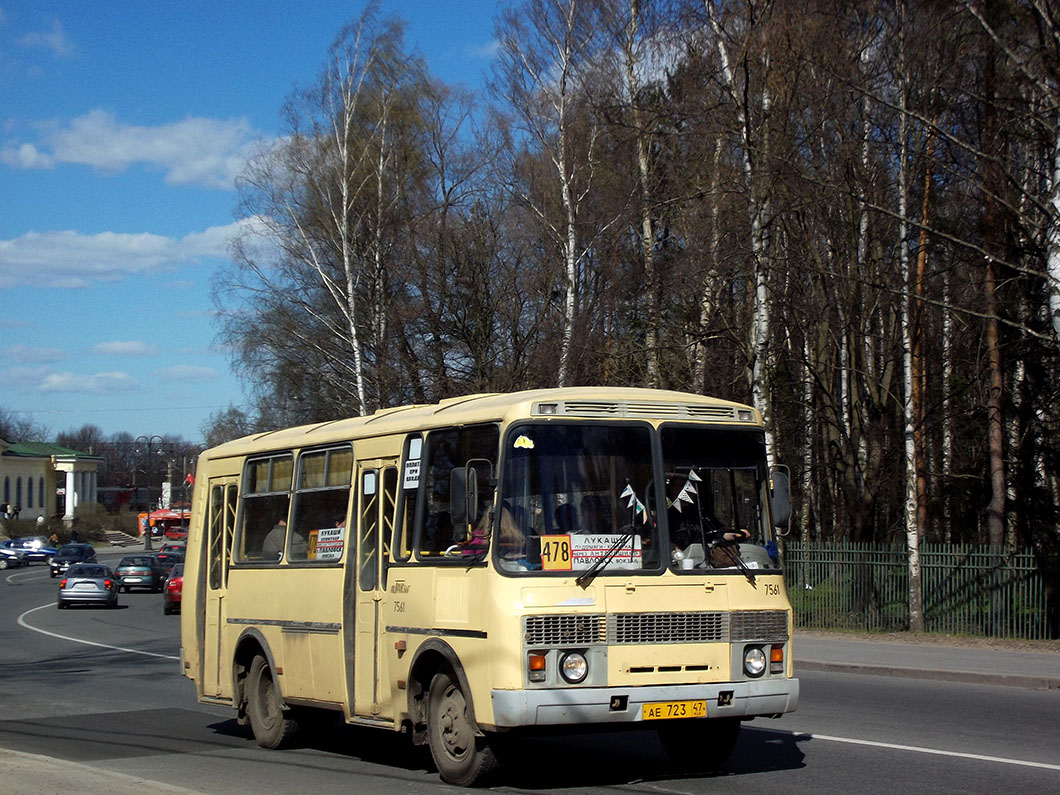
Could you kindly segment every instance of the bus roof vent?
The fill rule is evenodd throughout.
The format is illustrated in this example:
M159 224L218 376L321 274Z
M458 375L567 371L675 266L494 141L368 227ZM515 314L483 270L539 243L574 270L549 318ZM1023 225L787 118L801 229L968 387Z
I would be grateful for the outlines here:
M729 420L737 420L737 415L735 407L723 405L718 406L649 401L617 401L570 400L536 404L533 408L533 415L582 416L589 417L661 417Z

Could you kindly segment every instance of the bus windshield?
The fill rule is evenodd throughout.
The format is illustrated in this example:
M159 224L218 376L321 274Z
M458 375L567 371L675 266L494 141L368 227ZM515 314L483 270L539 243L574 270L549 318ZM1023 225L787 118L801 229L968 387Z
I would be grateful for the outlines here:
M645 425L589 425L552 423L519 425L508 434L501 481L500 514L495 537L501 571L585 571L605 558L607 571L654 569L659 566L659 549L652 470L651 428Z
M765 508L767 476L764 439L760 433L689 426L669 426L662 427L661 436L665 481L667 528L672 551L671 564L676 568L697 568L711 564L711 549L736 532L746 557L749 545L762 550L771 540ZM716 555L713 565L717 567L742 564L741 560L730 555ZM774 568L770 556L752 555L752 568Z

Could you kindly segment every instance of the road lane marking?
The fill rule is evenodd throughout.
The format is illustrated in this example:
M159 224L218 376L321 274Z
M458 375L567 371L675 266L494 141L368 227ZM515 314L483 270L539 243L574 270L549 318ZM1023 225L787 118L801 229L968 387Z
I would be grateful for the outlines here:
M44 579L44 573L33 571L18 571L9 574L6 578L6 580L9 584L13 584L15 578L24 575L38 575L40 576L27 578L25 581L31 581L37 579Z
M927 754L1014 765L1060 771L1060 765L1020 760L1015 759L962 752L950 751L914 746L815 734L802 734L813 739L827 741ZM802 733L793 732L796 736Z
M56 633L33 626L25 621L25 617L36 611L55 607L54 602L24 611L18 618L17 623L24 628L55 638L79 644L109 649L134 654L170 660L179 661L179 656L161 654L85 640Z

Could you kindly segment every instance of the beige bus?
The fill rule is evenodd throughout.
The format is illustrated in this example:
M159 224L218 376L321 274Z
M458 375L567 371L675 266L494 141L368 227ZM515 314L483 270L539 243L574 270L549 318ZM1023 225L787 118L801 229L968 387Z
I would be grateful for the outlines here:
M792 616L773 534L789 514L787 476L767 468L762 417L749 406L680 392L592 387L477 395L245 437L207 451L199 458L184 578L181 663L202 702L232 706L263 747L281 747L304 724L330 710L348 723L406 732L415 744L427 744L443 780L460 785L480 784L497 769L498 747L528 733L654 728L675 765L717 768L734 747L742 721L794 711L800 693L791 657Z

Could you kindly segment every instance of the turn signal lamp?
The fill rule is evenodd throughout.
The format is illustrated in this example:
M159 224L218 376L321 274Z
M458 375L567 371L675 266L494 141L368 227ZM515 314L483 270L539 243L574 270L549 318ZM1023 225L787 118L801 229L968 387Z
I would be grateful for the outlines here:
M784 673L784 656L783 645L772 645L770 653L770 674Z
M542 654L531 653L528 658L528 679L532 682L541 682L545 681L546 671L546 657Z

